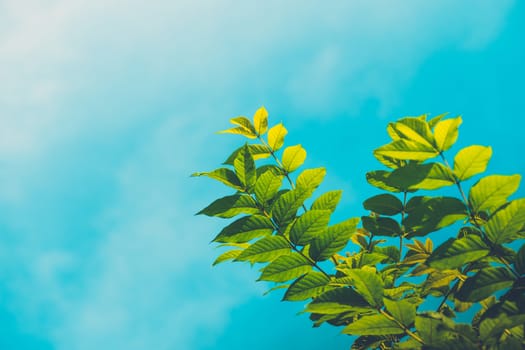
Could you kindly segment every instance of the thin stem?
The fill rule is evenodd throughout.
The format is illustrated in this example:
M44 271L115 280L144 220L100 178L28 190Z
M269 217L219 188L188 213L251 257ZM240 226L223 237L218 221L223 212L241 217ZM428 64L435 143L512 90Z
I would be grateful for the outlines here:
M473 219L473 214L469 204L468 200L462 187L460 181L457 177L453 172L453 170L442 152L439 153L444 163L451 172L455 183L459 191L465 205L469 218ZM508 261L503 257L494 252L494 244L490 240L485 237L485 234L481 226L478 224L476 220L473 220L473 224L483 235L484 241L489 245L491 249L496 255L499 261L513 274L516 279L520 278L520 275L513 269Z
M398 326L404 330L406 334L418 342L424 345L424 341L418 335L414 333L407 327L387 312L385 310L379 309L380 314L384 316L388 319L395 322Z

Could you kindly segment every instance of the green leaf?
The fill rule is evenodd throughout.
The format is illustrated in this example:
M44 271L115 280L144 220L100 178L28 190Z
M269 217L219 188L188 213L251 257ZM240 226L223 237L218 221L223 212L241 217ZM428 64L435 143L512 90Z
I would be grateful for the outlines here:
M238 261L248 261L252 263L263 262L270 262L283 255L291 252L291 248L289 244L284 237L280 236L269 236L259 240L249 247L242 252L236 259Z
M431 129L434 129L435 127L448 113L445 113L438 115L435 117L434 117L428 121L428 124Z
M394 170L388 178L388 185L404 190L402 191L421 190L434 190L446 186L453 185L455 182L451 171L440 163L431 163L423 164L411 163L407 165Z
M258 280L278 282L285 282L296 278L311 271L312 267L306 258L297 253L298 254L284 255L273 261L262 270L262 274Z
M248 147L249 151L252 156L254 160L266 158L270 156L270 151L269 147L261 144L248 144L240 147L233 152L226 160L223 164L228 165L234 165L234 162L237 157L238 153L245 147Z
M320 168L306 169L297 177L296 184L298 190L308 191L311 195L316 188L321 184L326 174L325 168Z
M232 170L225 168L220 168L214 170L210 172L198 172L191 175L192 177L205 176L214 179L228 186L241 191L242 187L238 178Z
M383 282L379 276L375 273L371 271L364 270L358 269L349 269L344 272L351 278L353 282L353 286L356 290L371 306L376 307L381 307L383 304Z
M488 255L490 251L490 249L482 240L479 236L473 235L468 235L459 239L451 238L449 239L438 247L425 262L428 266L443 270L446 269L455 269L460 267L467 263L476 261Z
M450 225L459 220L465 219L467 216L466 208L463 202L456 198L450 197L435 197L417 196L410 199L406 206L407 217L405 219L404 224L409 238L416 236L423 236L431 232L433 232Z
M382 215L395 215L399 213L403 210L403 205L401 201L396 197L390 194L381 194L372 197L366 200L363 204L365 209Z
M426 121L418 117L409 117L398 120L396 123L391 123L394 129L400 137L422 144L429 147L433 147L435 141L429 126Z
M214 238L213 242L228 243L238 243L247 242L258 237L271 235L274 229L271 221L266 217L255 215L243 217L233 222L221 230L221 232Z
M485 171L492 154L492 148L478 145L473 145L460 150L454 158L454 173L458 179L458 180L463 181L468 179L475 175L479 174Z
M492 295L497 291L511 287L514 282L513 276L504 268L489 267L479 271L473 276L468 278L464 283L460 289L455 295L456 298L462 301L473 302L478 302Z
M221 131L218 133L226 133L237 134L242 135L248 138L253 139L257 137L254 126L251 123L249 119L243 116L241 116L234 118L230 119L230 122L235 125L239 125L237 127L226 130Z
M492 210L498 208L506 202L508 197L514 193L518 188L521 177L520 175L512 175L508 176L500 175L490 175L481 179L474 185L472 187L469 194L469 203L475 213L485 210Z
M508 315L503 313L493 318L487 318L481 322L479 327L480 337L482 341L487 342L491 342L491 339L489 338L493 338L492 343L496 343L506 329L511 329L517 326L523 326L525 323L525 314L517 315ZM522 332L519 333L523 334Z
M434 128L434 134L436 142L436 146L440 152L448 150L456 141L458 137L458 129L462 122L462 117L455 117L457 118L448 119L440 121Z
M311 206L311 210L328 210L334 212L341 198L342 194L342 190L336 190L334 191L330 191L323 194L316 199Z
M247 144L238 154L234 162L234 168L237 176L244 189L248 192L254 186L256 181L256 177L255 164L253 158L248 149Z
M373 186L383 190L396 193L397 192L401 192L402 188L393 185L389 182L389 178L392 173L388 171L379 170L377 171L366 172L366 176L367 182Z
M382 217L377 217L363 216L361 218L364 228L370 232L377 236L387 236L392 237L401 235L402 231L400 226L398 222L390 218Z
M214 216L224 218L230 218L242 213L247 214L256 214L259 210L256 206L254 200L250 196L246 195L235 194L235 195L226 196L215 201L208 206L196 214L198 215L203 214L209 216Z
M283 300L292 301L300 301L315 297L325 291L330 280L327 276L322 273L315 271L310 271L310 272L294 281L288 289L284 295Z
M244 250L231 250L223 253L219 256L216 259L212 264L212 266L214 266L220 263L230 260L234 259Z
M262 135L267 131L268 127L268 114L267 110L263 107L260 107L255 113L253 117L255 130L258 135Z
M406 300L391 300L384 297L383 301L388 312L398 321L408 328L410 328L415 319L416 313L416 305Z
M287 134L288 133L286 128L284 127L282 123L280 123L271 128L268 132L268 144L270 148L274 151L278 150L282 147L284 143L284 139Z
M279 190L282 184L283 179L283 175L278 174L277 175L273 169L269 169L262 173L257 179L254 190L256 198L259 202L264 204L273 199Z
M517 272L521 275L525 274L525 244L523 244L519 250L515 261L514 264L515 267Z
M404 330L395 322L386 318L385 316L381 315L372 315L370 316L364 316L350 324L343 329L342 333L346 334L357 335L375 335L398 334L403 334Z
M285 193L278 198L275 202L272 207L272 216L276 223L280 226L284 226L292 221L295 217L298 209L302 206L304 202L311 194L307 191L296 188Z
M291 146L284 149L282 159L283 168L289 173L294 171L301 166L304 162L306 158L306 152L301 145L294 145L296 146Z
M401 140L394 141L375 150L373 155L377 155L402 160L409 160L424 161L434 157L438 155L438 152L432 147L425 144L420 143L404 139L399 139Z
M488 221L485 227L487 237L492 243L497 244L509 243L521 236L518 233L525 224L525 199L523 198L511 202L504 208L496 212Z
M323 293L312 302L307 305L305 310L306 312L324 314L335 314L354 311L369 311L370 307L363 297L356 292L352 288L344 287L340 287Z
M311 243L309 254L311 258L316 261L322 261L328 259L333 255L343 249L347 245L348 241L356 229L359 219L357 218L353 218L327 228L324 232L317 236Z
M293 225L290 232L290 240L297 245L305 245L308 243L323 231L329 223L331 211L326 210L312 210L306 212L297 219Z

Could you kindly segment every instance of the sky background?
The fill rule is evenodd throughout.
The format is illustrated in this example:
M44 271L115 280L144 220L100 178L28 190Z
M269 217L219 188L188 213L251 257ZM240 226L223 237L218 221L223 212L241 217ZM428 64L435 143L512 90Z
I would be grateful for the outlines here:
M190 173L217 168L233 148L244 142L239 137L214 134L228 127L228 119L238 115L250 116L263 104L269 111L271 125L281 121L289 128L288 144L300 143L308 150L307 167L326 166L328 173L323 189L344 189L344 196L337 215L342 218L364 214L361 202L376 191L365 182L365 172L379 167L370 152L387 141L386 124L402 116L448 112L463 115L459 146L490 144L495 152L488 172L525 175L525 98L524 94L525 68L525 3L521 1L334 1L322 4L311 1L220 1L19 0L0 0L0 349L103 349L211 350L216 349L348 349L351 340L332 327L313 329L306 315L297 316L302 303L280 303L280 292L262 297L269 285L255 282L258 270L238 263L210 267L218 251L209 243L225 222L193 214L228 190L210 180L190 178Z

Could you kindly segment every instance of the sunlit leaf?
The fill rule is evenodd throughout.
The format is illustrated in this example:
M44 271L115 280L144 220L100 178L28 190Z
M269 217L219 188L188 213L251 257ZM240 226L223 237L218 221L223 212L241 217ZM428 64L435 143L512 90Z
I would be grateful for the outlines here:
M306 158L306 152L301 145L294 145L296 146L291 146L284 149L282 157L282 161L283 167L288 173L292 172L300 167L304 162Z
M474 145L461 149L454 158L454 173L460 181L466 180L485 171L492 154L492 148L478 145Z
M399 120L395 123L391 123L397 134L406 139L412 141L425 145L429 147L433 147L435 141L431 131L426 121L419 118L409 117L407 118L403 118Z
M329 227L311 242L310 251L310 257L316 261L322 261L328 259L347 245L348 241L356 229L359 219L353 218Z
M351 269L344 272L351 278L353 282L353 286L356 290L371 306L375 307L379 307L383 305L383 282L379 276L375 273L371 271L362 270L358 269Z
M341 287L324 292L312 302L308 304L305 311L313 313L326 314L334 314L355 311L366 311L370 310L370 307L364 298L352 289L352 288Z
M256 178L255 164L247 146L245 146L237 155L234 161L234 166L235 172L239 180L243 187L246 191L250 191L255 184Z
M299 254L292 254L288 255L283 255L273 261L263 269L259 280L278 282L285 282L291 280L309 272L312 268L308 260Z
M299 301L304 300L315 297L325 291L328 287L327 285L330 279L322 273L315 271L310 271L310 272L294 281L288 289L284 295L283 300L294 301Z
M205 208L196 214L203 214L209 216L214 216L224 218L230 218L242 213L247 214L256 214L259 210L256 206L254 200L250 196L246 195L235 194L218 199Z
M341 332L345 334L358 335L374 335L397 334L403 334L404 330L394 321L390 320L382 315L374 315L370 316L364 316L361 318L345 327Z
M202 176L206 176L210 178L214 179L228 186L238 190L242 190L241 184L236 174L232 170L225 168L220 168L214 170L210 172L200 172L190 175L195 177Z
M226 160L224 163L226 165L234 165L234 162L237 157L238 153L245 147L248 147L249 151L252 156L254 160L266 158L270 156L270 150L267 146L260 144L249 144L240 147L233 152Z
M482 240L479 236L473 235L468 235L459 239L451 238L449 239L438 247L427 260L426 264L437 269L453 269L458 268L469 262L475 261L489 254L490 249Z
M281 236L269 236L259 240L243 251L240 255L236 257L236 260L241 261L248 261L252 263L261 262L269 262L274 260L280 256L288 253L291 251L291 247L285 238Z
M415 319L416 313L416 305L406 300L391 300L384 297L384 303L387 310L394 318L405 326L410 328Z
M518 188L521 177L520 175L512 175L508 176L502 175L490 175L481 179L474 185L472 187L469 194L469 203L475 213L484 210L492 210L498 208L506 202L508 197L514 193Z
M438 150L442 152L447 150L456 142L458 135L458 129L462 122L462 118L460 117L453 118L444 120L438 122L434 129L434 134Z
M257 177L257 180L255 184L254 192L257 199L260 203L266 203L270 200L273 199L279 190L282 184L283 176L275 173L273 169L269 169Z
M243 116L241 116L234 118L230 119L231 124L237 125L237 127L226 130L221 131L218 133L224 133L239 134L252 139L257 137L256 132L254 127L251 123L249 119Z
M267 110L263 107L260 107L255 113L253 117L254 123L254 128L256 132L258 135L262 135L267 131L268 127L268 114Z
M212 264L214 266L218 264L226 261L235 259L243 250L238 250L240 249L236 250L233 250L227 251L223 253L219 256L216 259Z
M266 217L255 215L243 217L233 222L221 230L221 231L214 239L215 242L228 243L230 242L237 243L247 242L255 238L263 236L271 235L274 229L271 221Z
M375 150L374 155L384 156L396 159L407 160L411 160L424 161L434 157L438 155L438 152L432 147L428 145L404 139L399 139L401 140L394 141Z
M288 133L286 128L284 127L282 123L280 123L271 128L268 132L268 144L274 152L278 150L282 147L284 143L284 139L287 134Z
M328 210L334 212L341 198L342 190L336 190L334 191L330 191L325 193L320 196L312 203L311 210Z
M290 240L297 245L304 245L308 243L323 231L329 223L331 211L326 210L311 210L306 212L297 219L293 225L290 232Z
M519 199L513 201L503 209L497 211L488 221L485 227L487 237L492 243L497 244L509 243L521 236L517 233L525 224L525 199Z

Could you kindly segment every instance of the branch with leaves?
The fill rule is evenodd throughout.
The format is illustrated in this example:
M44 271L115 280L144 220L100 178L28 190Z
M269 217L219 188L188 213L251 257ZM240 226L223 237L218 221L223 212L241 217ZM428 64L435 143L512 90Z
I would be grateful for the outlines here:
M212 171L192 174L218 180L236 192L216 200L197 214L223 218L237 218L219 232L213 241L228 249L215 260L214 265L229 260L262 265L259 281L275 282L275 289L285 289L283 301L307 301L305 309L316 327L324 323L342 327L342 332L357 337L351 346L355 349L520 349L524 346L525 301L525 199L509 199L517 190L521 176L491 175L481 177L470 188L465 181L484 173L492 154L491 147L475 145L460 149L450 166L445 155L457 140L461 117L447 119L442 115L429 119L425 116L403 118L388 125L387 132L393 141L374 150L374 156L386 168L366 173L368 183L385 192L366 199L362 205L370 214L333 224L330 219L342 196L342 191L336 190L313 196L326 174L325 168L301 169L306 159L306 152L300 144L284 147L287 130L281 123L268 129L268 112L260 107L251 120L242 116L230 120L234 127L221 132L240 135L250 140L232 153L222 167ZM430 236L446 231L453 236L435 248ZM431 194L448 186L457 188L458 197ZM473 317L470 323L458 323L458 314L469 311Z

